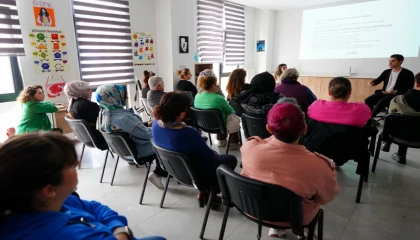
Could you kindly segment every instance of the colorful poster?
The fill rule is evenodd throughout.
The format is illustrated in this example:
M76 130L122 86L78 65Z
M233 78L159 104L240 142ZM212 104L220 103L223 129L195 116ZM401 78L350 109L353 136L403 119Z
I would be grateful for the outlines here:
M63 72L68 72L70 67L68 61L68 53L66 43L66 37L64 31L60 30L32 29L31 28L29 36L32 49L33 62L35 65L35 72L38 73Z
M54 27L56 26L55 22L55 18L53 4L52 6L51 0L33 0L33 9L36 26L49 27Z
M61 75L57 74L53 74L49 76L48 77L45 85L45 89L47 94L49 98L56 98L64 95L64 87L66 83Z
M141 32L137 32L132 34L133 57L133 62L134 66L140 66L155 65L155 60L156 56L155 54L156 50L154 42L155 42L152 33Z

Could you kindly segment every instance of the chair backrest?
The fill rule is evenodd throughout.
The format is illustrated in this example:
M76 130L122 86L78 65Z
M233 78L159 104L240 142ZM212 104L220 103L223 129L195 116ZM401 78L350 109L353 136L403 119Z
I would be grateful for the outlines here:
M194 100L193 93L190 91L182 91L188 96L189 100L190 106L193 106L194 104Z
M98 141L95 136L96 136L92 129L87 120L81 119L74 119L67 116L65 116L65 119L69 125L73 132L77 140L83 142L86 146L99 149L97 146L96 141Z
M303 229L302 225L303 219L302 198L291 191L280 186L266 183L242 176L235 172L225 165L221 165L216 171L220 188L221 190L224 204L233 204L240 212L253 216L255 220L261 223L264 221L277 222L291 222L292 232L303 237Z
M137 152L133 141L130 139L128 134L123 132L115 132L109 133L101 132L105 139L111 151L121 157L122 159L130 161L136 160Z
M399 140L398 143L402 143L410 147L420 147L420 116L408 115L403 115L395 113L391 113L386 116L384 122L383 135L385 139L389 137Z
M194 168L191 163L188 157L184 154L177 152L168 150L157 145L152 141L157 157L163 167L171 176L184 185L194 187L200 190L204 189L207 186L204 186L200 183Z
M270 137L273 134L270 134L266 128L267 121L266 118L250 116L245 113L244 112L241 116L242 123L246 139L252 136L258 136L262 138L262 139Z
M217 109L200 109L193 107L190 108L191 112L191 116L194 124L197 128L201 129L206 132L211 133L219 133L226 134L227 132L225 123L221 112Z
M148 106L147 101L147 99L145 98L141 98L141 101L145 110L146 114L150 117L153 117L153 113L152 109Z
M229 102L229 103L234 110L234 111L237 116L241 116L244 112L240 104L240 102L238 98L236 97L232 97Z

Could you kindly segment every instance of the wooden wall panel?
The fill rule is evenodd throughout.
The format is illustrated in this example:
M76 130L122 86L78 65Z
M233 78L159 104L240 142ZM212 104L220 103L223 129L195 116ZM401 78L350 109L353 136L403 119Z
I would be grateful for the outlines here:
M352 93L349 102L364 102L367 97L370 96L370 88L368 84L368 83L370 80L371 79L352 78L354 79L349 79L351 83L352 87Z
M320 77L306 77L304 80L303 85L307 86L315 95L316 96L318 97L320 93L321 89L321 84L322 78Z
M318 97L318 99L323 100L330 100L330 97L328 91L328 86L329 82L334 78L328 77L323 77L321 82L320 89L320 93Z

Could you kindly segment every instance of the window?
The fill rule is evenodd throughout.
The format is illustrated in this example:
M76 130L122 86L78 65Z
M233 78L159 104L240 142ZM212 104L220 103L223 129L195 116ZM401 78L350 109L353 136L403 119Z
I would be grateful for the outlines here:
M229 2L225 2L224 8L225 10L225 24L226 28L225 33L225 53L226 51L225 60L225 65L243 65L245 62L245 17L244 6L237 4Z
M23 83L19 66L18 61L16 56L9 57L7 56L0 56L0 70L2 74L2 87L0 90L0 102L6 102L15 101L20 92L23 88Z
M116 1L110 0L73 0L75 26L77 37L80 67L81 77L82 80L90 83L90 85L95 86L111 83L125 84L134 82L134 75L131 38L129 4L129 0L120 0Z

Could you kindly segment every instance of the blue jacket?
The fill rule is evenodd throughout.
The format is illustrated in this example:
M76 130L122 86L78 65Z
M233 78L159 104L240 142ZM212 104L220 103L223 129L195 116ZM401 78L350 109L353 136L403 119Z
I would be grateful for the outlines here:
M146 127L143 122L141 117L137 113L136 115L131 107L130 109L126 109L110 110L111 114L111 125L115 126L124 132L128 133L130 137L134 142L136 147L137 153L137 157L144 157L149 156L155 154L153 147L151 143L152 135L150 128Z

